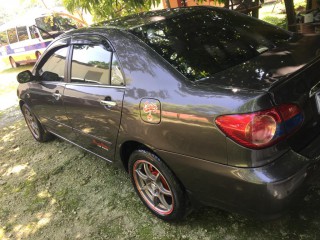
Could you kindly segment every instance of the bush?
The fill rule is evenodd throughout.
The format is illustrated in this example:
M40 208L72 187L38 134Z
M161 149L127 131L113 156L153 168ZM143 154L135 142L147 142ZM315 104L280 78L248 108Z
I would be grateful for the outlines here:
M281 28L286 29L287 29L287 25L286 18L282 18L271 16L267 16L262 19L262 20L274 25L275 25Z

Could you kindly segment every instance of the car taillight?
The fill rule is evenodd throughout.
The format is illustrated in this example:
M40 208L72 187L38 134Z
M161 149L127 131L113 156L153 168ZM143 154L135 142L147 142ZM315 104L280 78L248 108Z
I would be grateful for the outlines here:
M243 146L254 149L261 149L272 145L292 133L300 127L303 121L303 116L298 106L291 104L284 104L270 109L252 113L218 116L215 121L218 127L231 139Z

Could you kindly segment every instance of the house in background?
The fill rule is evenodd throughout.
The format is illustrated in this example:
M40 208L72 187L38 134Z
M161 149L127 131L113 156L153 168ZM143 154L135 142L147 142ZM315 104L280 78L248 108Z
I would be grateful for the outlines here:
M202 2L197 1L193 0L168 0L170 3L170 7L173 8L180 7L201 6L211 6L224 7L246 14L250 15L257 18L259 17L259 9L261 6L261 4L259 0L225 0L224 3L220 3L216 0L206 0ZM167 8L166 0L162 0L163 8Z

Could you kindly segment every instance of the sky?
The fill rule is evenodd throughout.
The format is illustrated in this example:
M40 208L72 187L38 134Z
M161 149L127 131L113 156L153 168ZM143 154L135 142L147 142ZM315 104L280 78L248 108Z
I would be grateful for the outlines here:
M11 20L27 13L32 9L32 6L38 5L43 8L45 8L44 7L41 0L33 0L34 4L31 4L32 0L0 0L0 22ZM51 8L55 6L57 2L61 2L58 0L43 0L48 7L49 8Z

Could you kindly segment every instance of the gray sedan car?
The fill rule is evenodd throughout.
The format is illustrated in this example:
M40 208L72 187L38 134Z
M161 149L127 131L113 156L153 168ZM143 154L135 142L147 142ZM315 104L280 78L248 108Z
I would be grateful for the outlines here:
M140 199L153 214L167 221L181 219L194 206L202 204L244 213L259 217L276 217L300 196L317 164L320 153L320 78L319 37L294 34L247 16L220 8L194 7L149 12L104 22L91 27L67 32L54 40L33 68L18 75L20 106L33 137L38 141L43 142L57 136L125 169L129 174L133 185Z

